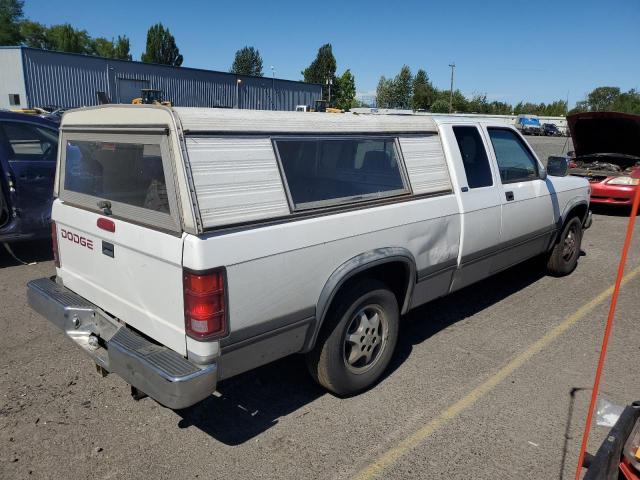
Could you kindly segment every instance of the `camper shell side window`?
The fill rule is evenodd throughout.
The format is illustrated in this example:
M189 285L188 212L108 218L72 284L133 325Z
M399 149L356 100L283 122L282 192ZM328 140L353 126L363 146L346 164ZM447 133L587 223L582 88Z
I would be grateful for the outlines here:
M397 137L385 136L324 136L320 137L273 137L273 142L292 210L297 211L358 202L410 194L411 190L402 161Z

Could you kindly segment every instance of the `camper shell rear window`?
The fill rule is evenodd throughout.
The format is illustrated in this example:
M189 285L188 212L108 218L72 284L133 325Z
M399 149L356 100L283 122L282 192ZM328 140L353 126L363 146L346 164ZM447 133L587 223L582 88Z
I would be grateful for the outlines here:
M177 210L168 145L165 135L137 135L66 133L63 137L64 155L60 178L61 196L62 200L99 211L104 211L104 205L109 203L111 212L115 216L145 224L173 230L178 229Z
M410 193L410 187L401 160L397 138L384 136L337 136L335 137L282 137L273 139L292 209L296 211L397 196Z

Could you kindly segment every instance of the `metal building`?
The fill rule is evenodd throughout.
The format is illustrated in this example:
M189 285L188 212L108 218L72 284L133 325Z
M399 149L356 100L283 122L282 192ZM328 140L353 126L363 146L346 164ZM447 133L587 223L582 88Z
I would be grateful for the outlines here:
M175 106L218 107L275 110L295 110L296 105L311 105L323 95L321 85L267 77L256 77L182 67L175 67L131 61L116 60L84 55L19 47L0 47L0 108L30 108L50 105L68 108L98 104L98 92L104 92L112 103L131 103L132 99L139 97L141 88L150 88L162 90L165 99L171 101Z

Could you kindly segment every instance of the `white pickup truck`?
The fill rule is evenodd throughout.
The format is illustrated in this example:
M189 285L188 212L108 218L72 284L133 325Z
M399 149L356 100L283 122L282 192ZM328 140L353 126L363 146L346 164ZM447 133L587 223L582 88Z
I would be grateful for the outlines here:
M366 115L181 108L139 105L88 108L71 111L62 120L51 230L57 275L28 283L29 305L60 328L95 361L101 373L115 372L132 386L132 391L149 395L165 406L184 409L213 393L219 381L291 354L304 353L313 378L337 395L352 395L375 384L387 366L396 345L401 314L534 256L546 256L548 270L556 276L571 273L578 260L583 229L590 225L588 180L566 176L567 162L556 157L545 169L516 129L489 121L416 115Z

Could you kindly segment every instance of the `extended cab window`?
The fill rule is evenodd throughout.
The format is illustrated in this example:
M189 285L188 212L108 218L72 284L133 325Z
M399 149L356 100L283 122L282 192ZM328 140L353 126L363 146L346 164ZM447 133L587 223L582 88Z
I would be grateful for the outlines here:
M294 209L302 209L381 198L408 193L409 189L401 167L395 137L372 137L350 138L282 138L274 140Z
M488 128L489 135L493 146L501 177L502 183L509 183L532 180L539 178L537 162L533 155L519 137L512 130L501 128Z
M3 130L11 149L12 159L19 160L55 160L57 151L58 139L57 132L46 128L20 122L1 122L0 126Z
M143 223L170 228L177 227L176 217L175 196L171 178L166 142L159 135L135 136L120 135L115 137L67 133L64 138L65 155L61 179L63 188L62 199L100 210L98 203L109 202L114 215Z
M491 171L486 151L478 129L472 126L454 126L453 129L461 155L469 188L475 188L491 186L493 183Z

